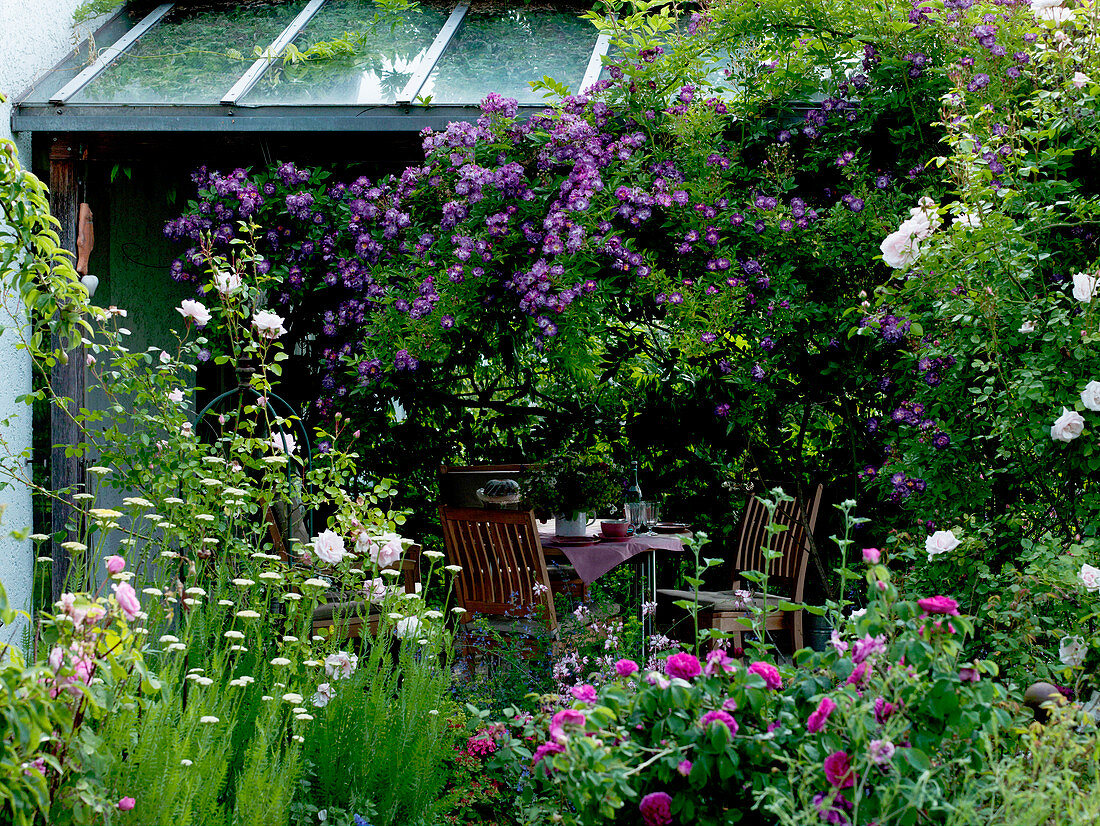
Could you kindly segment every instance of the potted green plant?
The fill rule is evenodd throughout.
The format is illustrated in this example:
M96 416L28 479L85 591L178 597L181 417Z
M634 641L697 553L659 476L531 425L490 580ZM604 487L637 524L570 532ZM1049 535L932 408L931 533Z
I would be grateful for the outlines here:
M590 519L599 511L607 511L623 502L623 471L603 455L598 453L567 453L540 464L529 466L523 473L523 488L527 500L540 518L556 517L559 536L584 536Z

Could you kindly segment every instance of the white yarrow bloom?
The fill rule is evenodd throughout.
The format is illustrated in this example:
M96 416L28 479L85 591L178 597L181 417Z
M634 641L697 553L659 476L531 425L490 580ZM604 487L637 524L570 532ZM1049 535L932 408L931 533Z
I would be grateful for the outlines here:
M207 724L214 724L219 722L219 718L215 716L207 715L200 718L200 723Z

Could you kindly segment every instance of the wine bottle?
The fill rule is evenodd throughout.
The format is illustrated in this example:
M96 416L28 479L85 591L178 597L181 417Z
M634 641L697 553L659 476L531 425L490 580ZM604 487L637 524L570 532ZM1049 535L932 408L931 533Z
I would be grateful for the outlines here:
M638 461L632 461L633 475L633 484L626 488L625 497L625 502L637 502L642 501L642 493L638 479Z

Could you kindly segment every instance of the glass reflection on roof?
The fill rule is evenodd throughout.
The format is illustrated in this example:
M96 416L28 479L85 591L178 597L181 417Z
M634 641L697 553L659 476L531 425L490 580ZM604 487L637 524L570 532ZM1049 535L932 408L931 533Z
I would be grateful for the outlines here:
M545 103L544 92L532 90L528 82L548 76L577 92L599 33L591 23L579 17L579 11L527 7L518 8L482 7L478 4L472 7L437 65L420 90L419 96L437 104L478 104L490 90L527 104Z
M358 0L329 0L294 41L294 46L304 53L312 44L344 41L337 46L348 53L293 63L278 61L268 69L251 92L242 99L243 104L377 104L392 103L412 74L418 60L427 50L450 13L451 5L422 4L396 14L379 5Z
M98 76L71 98L70 103L173 104L217 103L221 97L254 62L254 47L266 48L303 8L306 1L240 0L233 4L192 3L178 5L161 21L141 37Z

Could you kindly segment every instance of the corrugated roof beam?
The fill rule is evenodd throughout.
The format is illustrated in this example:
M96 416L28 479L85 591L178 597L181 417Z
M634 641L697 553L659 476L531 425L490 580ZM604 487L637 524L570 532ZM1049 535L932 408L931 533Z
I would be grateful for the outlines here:
M174 7L175 3L169 2L158 6L117 41L102 51L94 62L83 70L52 97L50 103L56 105L63 105L82 88L96 77L140 37L157 23Z
M470 3L464 0L456 6L416 68L411 77L401 92L396 96L396 104L401 105L407 105L412 103L416 98L420 90L435 67L444 51L450 43L469 9Z
M306 6L272 42L263 53L238 80L219 102L224 105L234 105L248 93L266 70L282 53L313 17L323 6L326 0L311 0Z

